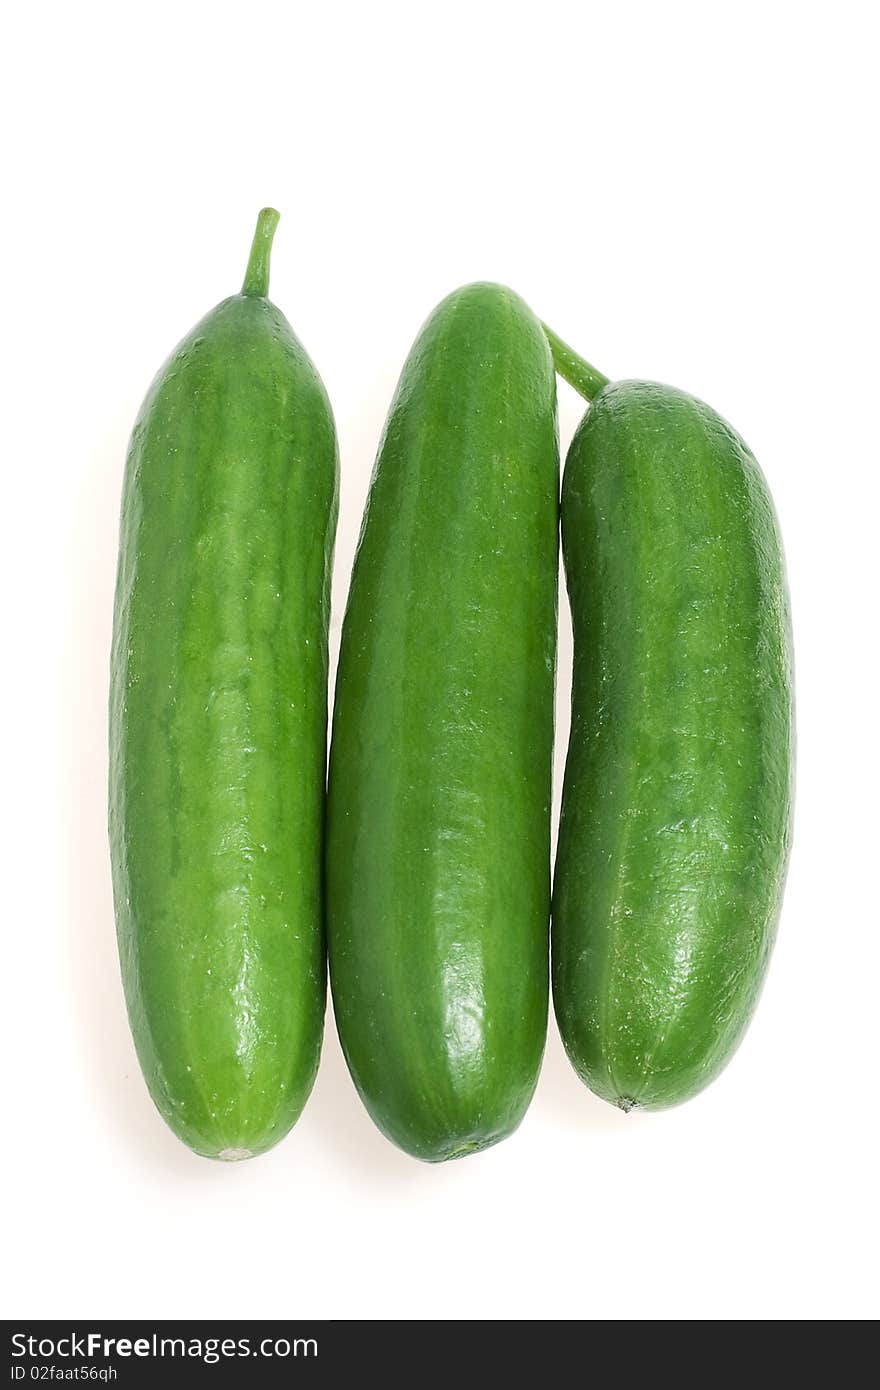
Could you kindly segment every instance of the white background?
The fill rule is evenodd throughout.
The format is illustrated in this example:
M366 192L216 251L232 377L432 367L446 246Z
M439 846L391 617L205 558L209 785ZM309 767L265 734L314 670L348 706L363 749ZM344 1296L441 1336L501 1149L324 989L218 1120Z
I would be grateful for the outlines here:
M80 4L19 6L3 40L3 357L4 832L3 933L5 1260L8 1316L279 1316L594 1319L854 1319L875 1315L878 968L876 749L878 371L877 48L870 3L479 3L223 3ZM701 395L738 426L764 465L785 533L795 623L800 739L795 848L777 952L757 1018L735 1061L708 1093L672 1113L623 1116L590 1095L568 1067L553 1027L536 1100L517 1135L481 1156L425 1167L392 1148L372 1126L346 1075L331 1021L316 1089L298 1127L271 1155L232 1167L191 1156L155 1115L138 1072L118 981L105 833L106 693L119 493L127 435L152 372L197 317L240 284L257 208L270 202L282 210L271 289L323 373L337 415L343 472L333 619L334 649L372 456L400 366L421 321L441 295L471 278L502 279L608 374L653 376ZM566 741L570 640L563 603L556 774ZM560 387L563 445L580 415L576 397Z

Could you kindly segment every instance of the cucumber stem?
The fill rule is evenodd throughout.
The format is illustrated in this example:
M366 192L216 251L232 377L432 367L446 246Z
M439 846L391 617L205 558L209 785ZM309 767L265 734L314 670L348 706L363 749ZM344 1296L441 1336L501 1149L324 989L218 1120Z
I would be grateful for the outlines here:
M604 386L608 384L609 379L581 357L544 323L543 327L548 340L556 372L588 402L592 400Z
M275 232L281 216L274 208L265 207L259 213L241 294L248 296L263 297L268 296L271 252Z

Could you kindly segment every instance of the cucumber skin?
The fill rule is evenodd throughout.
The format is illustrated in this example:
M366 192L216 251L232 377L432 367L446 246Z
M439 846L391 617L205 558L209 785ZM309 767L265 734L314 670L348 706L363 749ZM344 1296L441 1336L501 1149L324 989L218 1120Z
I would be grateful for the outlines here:
M184 339L152 384L132 433L123 492L111 675L110 832L118 942L129 1017L144 1076L156 1105L174 1132L196 1152L210 1157L245 1158L269 1148L293 1125L311 1089L320 1053L326 986L322 909L322 836L326 729L329 586L337 504L338 466L333 416L320 379L282 314L266 299L237 294L221 303Z
M651 383L626 380L604 387L583 419L568 453L562 491L563 550L574 628L572 717L554 887L552 942L554 1004L563 1040L577 1072L597 1094L621 1106L665 1107L686 1100L716 1077L740 1041L758 996L774 940L790 844L794 746L790 625L781 546L772 504L758 465L739 436L710 408L679 391Z
M549 852L558 557L558 452L555 381L549 350L538 321L511 290L479 283L453 293L430 316L409 355L387 420L365 514L343 628L331 746L328 803L328 938L334 1010L347 1063L366 1107L384 1134L413 1156L435 1162L475 1151L508 1135L521 1120L536 1084L546 1033L549 985Z

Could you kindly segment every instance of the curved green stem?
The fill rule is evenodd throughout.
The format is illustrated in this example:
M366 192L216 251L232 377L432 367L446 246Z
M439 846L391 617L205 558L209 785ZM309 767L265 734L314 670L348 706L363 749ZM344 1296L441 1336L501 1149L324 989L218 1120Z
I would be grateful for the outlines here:
M581 357L561 339L544 322L543 327L549 343L555 368L558 374L589 402L593 399L604 386L608 384L609 379Z
M242 295L264 297L268 295L271 252L275 231L281 216L274 208L266 207L259 212L254 236L242 289Z

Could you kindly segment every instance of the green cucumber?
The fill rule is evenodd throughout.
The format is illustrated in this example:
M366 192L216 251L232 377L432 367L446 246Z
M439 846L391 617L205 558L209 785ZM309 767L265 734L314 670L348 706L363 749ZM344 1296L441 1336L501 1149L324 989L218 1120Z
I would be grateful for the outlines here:
M554 1003L562 1037L577 1072L597 1094L625 1109L672 1106L694 1095L718 1074L741 1039L761 986L775 936L790 841L793 733L790 629L781 545L771 500L759 467L740 437L709 407L673 388L642 381L608 382L551 335L557 369L593 401L568 451L562 493L563 550L574 629L572 716L554 886L552 942Z
M110 833L118 940L129 1017L142 1069L154 1101L173 1131L197 1153L236 1160L262 1152L283 1136L297 1118L313 1084L322 1038L326 977L322 917L322 835L326 725L329 582L337 503L337 448L331 409L318 374L283 316L267 298L270 249L278 214L261 211L243 290L216 306L177 347L150 387L132 434L124 482L112 657L110 753Z
M558 458L555 381L551 355L539 323L515 293L496 285L476 283L449 296L428 319L408 358L388 417L367 504L343 628L331 746L328 804L327 906L331 985L340 1039L356 1086L379 1129L410 1154L433 1162L476 1151L508 1135L522 1118L536 1083L545 1037L548 1002L549 853L558 552Z

